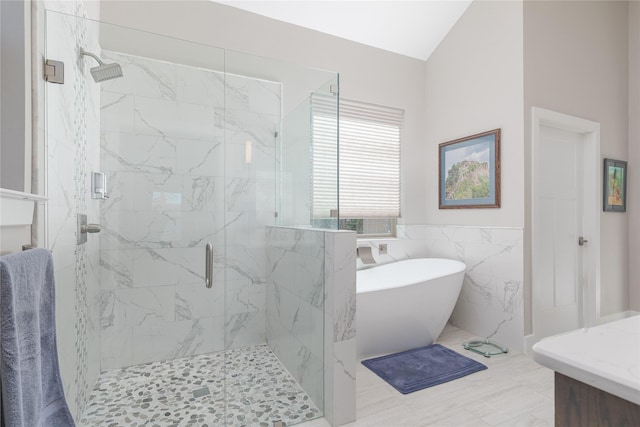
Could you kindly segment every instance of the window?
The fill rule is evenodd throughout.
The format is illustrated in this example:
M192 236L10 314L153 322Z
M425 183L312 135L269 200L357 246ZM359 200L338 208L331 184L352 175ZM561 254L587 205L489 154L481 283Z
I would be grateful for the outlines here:
M318 96L312 98L313 183L312 214L313 219L329 218L335 206L335 169L336 155L339 154L339 228L353 230L362 235L395 235L395 223L400 214L400 144L404 111L398 109L365 103L341 98L339 102L339 153L336 153L335 140L336 133L335 98L324 95Z

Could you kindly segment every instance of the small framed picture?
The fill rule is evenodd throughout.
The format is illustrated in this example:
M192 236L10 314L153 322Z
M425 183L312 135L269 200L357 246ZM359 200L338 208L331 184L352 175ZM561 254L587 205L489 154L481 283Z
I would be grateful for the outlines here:
M627 171L627 162L618 160L608 159L604 159L603 178L603 210L609 212L626 212L626 193Z
M490 208L500 208L500 129L493 130L439 144L439 209Z

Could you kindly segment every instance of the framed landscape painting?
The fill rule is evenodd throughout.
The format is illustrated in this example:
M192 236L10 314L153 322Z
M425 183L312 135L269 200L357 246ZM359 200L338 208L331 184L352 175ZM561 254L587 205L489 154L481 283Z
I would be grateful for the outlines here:
M439 144L439 209L480 208L500 208L500 129L493 130Z
M603 210L614 212L626 212L626 194L627 162L618 160L608 159L604 159L603 179Z

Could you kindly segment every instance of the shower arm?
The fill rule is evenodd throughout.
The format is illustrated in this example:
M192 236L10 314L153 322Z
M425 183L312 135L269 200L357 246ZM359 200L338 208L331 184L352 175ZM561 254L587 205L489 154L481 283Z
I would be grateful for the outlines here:
M97 56L96 55L81 48L80 51L81 55L89 56L95 59L100 65L104 65L104 62Z

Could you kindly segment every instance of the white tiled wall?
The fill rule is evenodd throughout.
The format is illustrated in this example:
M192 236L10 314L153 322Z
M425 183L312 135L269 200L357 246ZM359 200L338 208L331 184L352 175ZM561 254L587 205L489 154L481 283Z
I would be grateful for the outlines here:
M102 317L103 365L105 369L219 350L238 347L264 343L266 269L265 226L273 223L275 207L275 134L280 118L280 84L219 73L116 52L102 52L105 61L121 63L125 77L102 83L101 148L101 169L109 175L110 198L102 205L101 222L104 228L101 238ZM208 241L214 245L214 285L211 290L204 287L204 247ZM251 158L248 163L246 149L251 144Z
M360 240L358 245L372 246L375 259L380 264L408 258L431 257L447 258L460 260L468 265L461 293L450 321L456 326L482 337L487 337L517 351L524 351L523 240L523 230L519 228L466 227L418 225L398 225L398 239L384 239ZM387 244L388 255L380 255L378 249L381 243ZM358 268L366 267L358 259Z
M302 386L319 408L324 408L323 366L324 356L324 270L325 236L323 230L309 230L275 227L269 227L267 240L268 246L268 283L266 297L266 311L267 341L271 349Z
M333 426L343 425L356 419L355 393L356 347L355 311L356 307L355 282L355 232L281 227L268 227L269 283L267 290L267 339L270 347L318 406L324 409L324 414Z
M325 234L325 368L325 417L336 427L356 420L356 315L356 237L355 232L327 230Z

